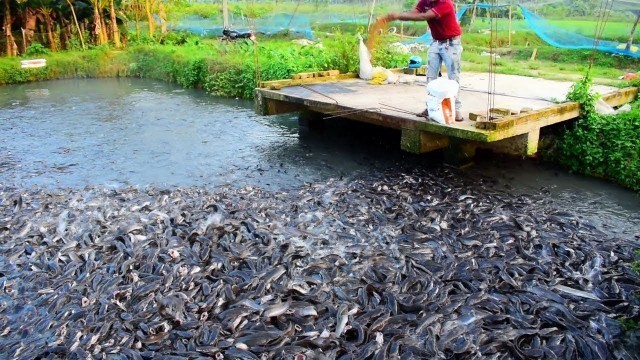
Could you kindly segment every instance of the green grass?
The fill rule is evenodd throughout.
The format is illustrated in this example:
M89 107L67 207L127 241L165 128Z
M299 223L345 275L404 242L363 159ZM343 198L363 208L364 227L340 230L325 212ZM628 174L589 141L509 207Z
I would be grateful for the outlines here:
M63 52L46 55L49 66L43 69L26 71L19 68L17 59L0 59L0 84L15 83L37 80L76 77L143 76L175 82L188 87L205 87L206 75L224 72L229 69L242 68L255 74L255 53L253 45L244 41L230 43L186 34L173 33L163 39L163 44L148 43L145 39L138 45L132 42L127 50L120 52L110 51L106 46L89 51ZM287 77L296 72L338 69L344 72L358 71L357 37L339 32L322 38L323 49L292 44L290 38L260 38L258 51L262 72L262 80L273 80ZM580 51L559 49L539 44L535 62L530 60L534 47L518 46L499 49L496 70L501 73L574 81L585 71L592 55L591 51ZM597 52L591 74L597 83L621 86L626 85L616 77L640 67L637 59ZM488 49L483 47L485 40L478 36L465 37L462 71L485 72L489 70L489 57L480 55ZM374 55L375 64L387 67L403 67L411 54L397 54L384 50L389 47L382 45ZM251 96L251 89L254 84L248 78L242 85L241 97ZM523 42L524 38L518 35L513 38L514 42ZM383 39L388 43L399 39L390 36Z

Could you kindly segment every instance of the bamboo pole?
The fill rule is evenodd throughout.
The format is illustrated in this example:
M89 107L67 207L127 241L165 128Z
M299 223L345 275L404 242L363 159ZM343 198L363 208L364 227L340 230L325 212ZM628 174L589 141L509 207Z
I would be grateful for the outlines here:
M27 45L26 37L26 33L24 28L21 28L22 35L23 49L23 53L26 53Z
M83 34L79 26L76 14L73 5L70 0L66 0L68 4L70 7L73 17L74 22L81 42L82 48L84 50L86 49L83 37ZM23 31L23 37L24 35L24 29Z
M372 0L367 26L367 34L370 30L370 26L372 21L373 14L375 7L376 0Z
M635 31L636 31L636 28L640 19L640 12L639 10L636 14L636 19L630 33L630 36L625 49L630 52L632 44Z

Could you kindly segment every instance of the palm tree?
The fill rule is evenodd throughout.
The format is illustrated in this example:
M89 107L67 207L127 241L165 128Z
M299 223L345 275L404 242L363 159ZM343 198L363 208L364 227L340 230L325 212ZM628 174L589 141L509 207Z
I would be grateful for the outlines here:
M109 0L110 13L111 29L113 41L116 48L121 48L120 36L119 31L117 24L116 13L115 7L114 0Z
M6 39L6 53L8 57L16 56L16 47L15 42L13 36L11 32L12 24L12 20L10 8L10 0L4 0L5 8L5 13L4 20L5 20L4 24Z

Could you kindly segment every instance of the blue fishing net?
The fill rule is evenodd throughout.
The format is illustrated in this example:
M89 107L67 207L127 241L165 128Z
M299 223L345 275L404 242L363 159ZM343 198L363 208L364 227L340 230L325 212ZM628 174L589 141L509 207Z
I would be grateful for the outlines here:
M595 49L611 53L627 55L640 58L640 47L635 44L627 45L629 44L614 41L598 40L570 31L552 23L543 17L531 11L522 5L518 5L529 29L533 31L542 39L550 45L561 48L574 49ZM417 38L405 41L406 44L415 43L430 44L433 40L432 35L428 32ZM477 4L476 7L480 9L504 8L510 5ZM471 7L471 5L463 5L458 10L456 14L459 21L464 15Z
M638 52L638 46L633 44L627 49L627 44L613 41L600 40L596 41L595 39L578 34L559 27L551 23L542 17L530 11L524 7L520 6L522 12L523 12L525 19L531 28L538 36L551 45L561 48L576 49L593 49L594 47L598 50L618 54L622 54L640 58L640 52Z

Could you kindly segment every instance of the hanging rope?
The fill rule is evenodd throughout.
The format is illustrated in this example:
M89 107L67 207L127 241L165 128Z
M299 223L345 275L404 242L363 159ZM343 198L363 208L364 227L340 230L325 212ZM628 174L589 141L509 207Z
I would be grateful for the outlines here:
M297 4L287 26L287 29L290 29L292 22L298 11L298 9L302 1L303 0L299 0Z
M262 87L261 80L261 70L259 56L259 45L256 36L257 36L256 25L255 20L251 25L251 33L252 31L251 40L253 42L254 52L254 59L255 67L256 75L255 73L256 82L256 86L260 88ZM253 1L252 4L253 6Z
M591 74L591 70L594 62L597 49L599 42L603 35L610 15L613 4L613 0L601 0L597 22L596 23L594 39L592 52L590 58L587 75Z

